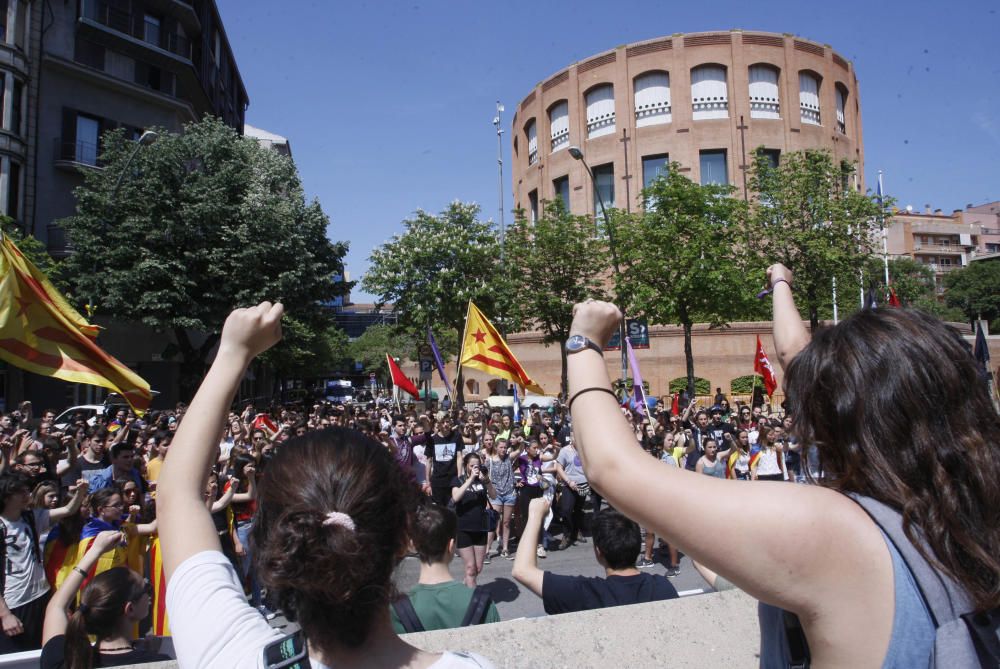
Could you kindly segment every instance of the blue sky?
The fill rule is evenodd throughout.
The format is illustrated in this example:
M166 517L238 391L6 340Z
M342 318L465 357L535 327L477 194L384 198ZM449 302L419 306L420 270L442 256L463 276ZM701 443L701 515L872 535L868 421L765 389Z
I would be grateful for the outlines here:
M878 169L884 170L886 191L904 205L952 209L1000 199L1000 1L756 2L717 0L713 3L664 1L494 2L315 0L217 0L251 102L246 121L289 138L308 196L318 198L331 219L330 237L351 242L346 265L353 279L361 279L371 250L390 238L416 209L438 212L454 199L480 203L484 219L498 217L496 137L492 123L497 99L506 105L504 146L506 210L511 211L509 122L518 103L536 83L576 61L618 45L675 33L737 28L796 34L829 45L854 62L859 77L868 186L873 189ZM368 297L356 289L355 302Z

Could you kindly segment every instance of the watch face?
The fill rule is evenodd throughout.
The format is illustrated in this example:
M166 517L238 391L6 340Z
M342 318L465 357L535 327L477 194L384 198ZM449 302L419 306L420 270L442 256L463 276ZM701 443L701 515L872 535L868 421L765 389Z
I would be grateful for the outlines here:
M567 351L574 352L579 351L586 348L586 339L580 335L574 335L569 338L566 343L566 347Z

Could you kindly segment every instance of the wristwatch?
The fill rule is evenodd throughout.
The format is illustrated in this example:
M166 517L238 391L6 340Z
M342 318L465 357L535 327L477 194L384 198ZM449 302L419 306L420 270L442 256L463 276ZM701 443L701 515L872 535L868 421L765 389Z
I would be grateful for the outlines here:
M565 344L565 349L568 355L588 349L594 350L603 357L603 349L598 344L586 337L581 335L573 335L568 338Z

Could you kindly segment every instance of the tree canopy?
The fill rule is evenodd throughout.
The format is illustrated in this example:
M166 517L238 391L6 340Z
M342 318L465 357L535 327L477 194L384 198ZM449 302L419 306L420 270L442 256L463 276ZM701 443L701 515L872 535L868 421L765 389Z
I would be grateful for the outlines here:
M857 274L873 254L877 227L891 199L880 204L872 195L861 193L851 187L855 166L846 162L836 163L827 151L812 150L782 154L779 166L774 166L762 151L756 152L748 185L753 195L752 219L753 245L757 253L769 263L781 262L795 272L797 302L815 329L823 310L831 304L834 277L841 296L854 296L863 281Z
M330 241L325 234L330 222L316 201L307 203L293 161L240 135L215 118L187 125L179 135L158 128L159 139L149 146L138 146L117 129L102 139L102 170L83 170L84 184L76 190L77 214L59 222L67 231L74 252L65 262L72 296L95 306L98 312L174 332L186 366L182 388L190 391L193 379L199 378L226 316L235 307L252 305L266 299L283 302L288 313L301 327L321 331L330 324L321 307L348 288L333 278L342 274L347 243ZM208 333L205 343L195 347L187 329ZM122 174L133 150L129 172ZM295 347L294 337L284 346Z
M961 311L970 323L982 317L991 323L991 331L1000 331L1000 277L1000 261L994 260L970 262L968 266L953 271L945 276L945 300L948 305Z
M691 338L692 325L699 321L721 326L747 309L758 284L751 279L756 261L749 248L749 233L746 202L731 196L735 189L729 186L696 184L681 173L679 164L674 163L642 193L648 205L644 213L628 217L618 212L611 216L622 272L616 279L616 292L627 301L629 316L645 316L651 323L683 325L689 393L695 393L695 377Z
M545 344L559 344L562 362L561 391L567 393L566 355L562 345L569 336L573 305L588 298L605 299L610 266L606 241L594 236L594 222L587 216L573 216L565 208L560 197L546 204L542 217L533 222L527 220L520 210L513 226L507 231L505 255L509 260L504 268L519 297L510 308L525 326L540 329Z
M369 258L370 266L361 283L363 290L377 296L381 303L393 303L400 329L420 341L426 338L427 327L433 328L435 335L449 329L459 331L463 325L468 302L472 301L493 319L496 325L510 303L510 293L500 269L500 245L498 236L491 222L479 220L480 206L454 201L437 216L418 210L412 219L403 220L404 231L374 250ZM445 349L445 342L438 341L443 350L454 354L455 348ZM508 328L516 325L507 320ZM457 342L457 337L446 341Z

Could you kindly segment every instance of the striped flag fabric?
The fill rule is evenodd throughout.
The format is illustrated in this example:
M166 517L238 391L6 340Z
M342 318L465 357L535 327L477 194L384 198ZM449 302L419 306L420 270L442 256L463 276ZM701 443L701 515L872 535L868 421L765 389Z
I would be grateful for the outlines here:
M428 342L431 347L438 373L445 386L445 390L449 396L452 395L452 387L447 377L442 356L436 342L431 329L428 327Z
M140 417L150 405L152 397L149 384L122 363L104 351L95 342L99 329L85 320L54 287L44 274L27 259L6 234L0 243L0 358L10 364L34 373L76 383L101 386L120 394Z
M152 617L152 633L157 636L170 636L166 604L166 582L162 560L162 554L159 536L155 535L151 543L149 553L149 580L152 591L151 613Z
M505 379L520 386L523 391L527 389L539 394L545 394L544 389L529 377L496 329L479 309L470 300L463 337L460 365L479 370L497 377Z

